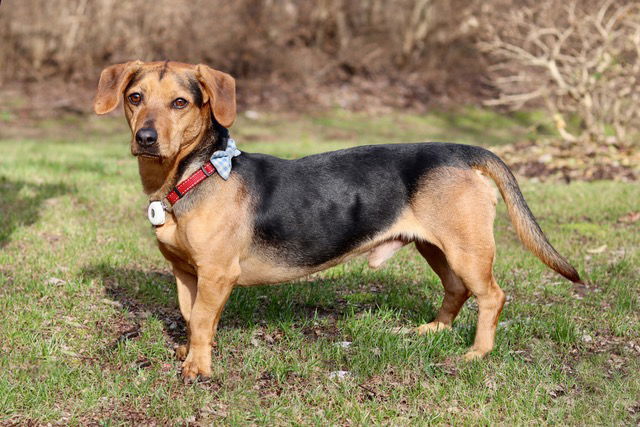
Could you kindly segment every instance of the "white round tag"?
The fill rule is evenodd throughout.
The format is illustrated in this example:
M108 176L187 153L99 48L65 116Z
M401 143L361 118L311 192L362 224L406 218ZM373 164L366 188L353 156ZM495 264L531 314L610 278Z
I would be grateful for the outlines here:
M163 225L165 222L165 213L163 205L160 201L154 201L149 204L148 211L148 218L152 225Z

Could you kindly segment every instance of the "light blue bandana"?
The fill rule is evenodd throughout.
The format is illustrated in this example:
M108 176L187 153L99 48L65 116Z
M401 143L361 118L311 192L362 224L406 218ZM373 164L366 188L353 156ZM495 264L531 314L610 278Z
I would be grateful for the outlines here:
M214 166L218 174L225 180L227 180L229 176L231 171L232 165L231 159L240 155L242 153L236 147L235 141L230 137L227 141L227 147L225 151L220 150L214 152L210 159L211 162Z

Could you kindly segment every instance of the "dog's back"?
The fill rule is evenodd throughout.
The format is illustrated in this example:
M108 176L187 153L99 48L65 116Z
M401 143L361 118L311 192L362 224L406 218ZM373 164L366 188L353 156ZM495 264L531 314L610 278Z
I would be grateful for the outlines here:
M241 176L255 202L255 242L275 248L282 261L294 266L311 266L325 263L348 252L363 242L374 237L392 225L398 218L428 174L444 167L470 169L464 159L468 154L469 145L439 143L421 143L364 146L314 155L295 160L285 160L266 155L245 153L234 160L234 171Z

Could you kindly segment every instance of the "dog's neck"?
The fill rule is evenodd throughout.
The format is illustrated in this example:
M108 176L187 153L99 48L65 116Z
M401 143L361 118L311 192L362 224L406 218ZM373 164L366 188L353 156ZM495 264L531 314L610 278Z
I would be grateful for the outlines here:
M149 200L162 200L176 185L208 160L216 150L225 150L229 136L228 130L218 123L212 116L210 121L203 132L190 143L180 150L179 154L174 159L160 161L153 159L138 157L138 165L144 192L148 195Z

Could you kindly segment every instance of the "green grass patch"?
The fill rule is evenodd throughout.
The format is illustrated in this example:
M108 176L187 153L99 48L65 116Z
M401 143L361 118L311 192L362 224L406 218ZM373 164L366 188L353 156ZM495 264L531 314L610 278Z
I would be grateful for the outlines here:
M122 118L104 117L45 122L41 129L50 136L0 140L0 335L0 423L121 424L141 423L310 424L637 424L640 392L640 280L637 225L617 221L638 207L640 189L636 183L523 183L523 192L553 244L577 266L589 285L575 286L553 273L519 244L501 202L496 221L496 276L509 298L501 317L494 352L484 360L465 365L459 358L473 342L478 308L472 300L465 305L452 330L423 337L396 331L432 320L444 294L437 278L413 247L402 249L384 268L372 272L361 258L295 283L234 290L221 320L211 382L184 386L178 377L179 366L172 349L186 339L172 276L156 245L145 215L146 202L128 146L129 136ZM263 114L255 120L242 116L232 132L241 149L291 157L367 143L437 140L500 144L550 131L536 113L502 116L477 109L459 113L402 114L374 117L339 111L299 117Z

